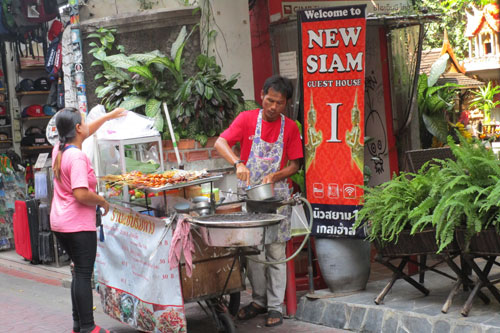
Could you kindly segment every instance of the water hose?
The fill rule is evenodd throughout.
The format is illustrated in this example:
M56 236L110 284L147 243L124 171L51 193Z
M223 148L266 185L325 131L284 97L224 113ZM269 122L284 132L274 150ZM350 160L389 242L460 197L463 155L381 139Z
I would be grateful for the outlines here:
M307 242L309 238L311 230L312 230L313 218L313 212L311 204L304 198L302 197L298 197L298 199L302 201L307 207L309 212L309 226L308 233L305 235L304 239L298 249L289 257L282 260L276 261L265 261L254 258L250 257L252 256L247 256L246 258L252 261L263 264L270 265L282 264L287 262L295 258L301 251Z

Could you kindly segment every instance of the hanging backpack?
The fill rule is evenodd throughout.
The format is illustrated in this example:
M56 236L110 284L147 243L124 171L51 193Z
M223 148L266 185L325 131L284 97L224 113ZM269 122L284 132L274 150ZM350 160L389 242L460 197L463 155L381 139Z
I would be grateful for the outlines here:
M29 22L33 24L47 22L53 19L58 15L59 11L58 5L56 0L20 0L21 9L25 19Z
M62 45L59 38L54 38L50 44L45 58L45 70L49 73L49 77L53 78L57 77L62 65Z

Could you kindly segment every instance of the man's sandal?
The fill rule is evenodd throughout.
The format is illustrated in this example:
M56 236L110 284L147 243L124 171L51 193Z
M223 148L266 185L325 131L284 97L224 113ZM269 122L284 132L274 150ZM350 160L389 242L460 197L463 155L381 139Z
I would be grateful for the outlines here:
M283 314L275 310L270 310L268 313L266 320L266 324L264 324L268 327L272 327L280 325L283 323ZM277 321L275 321L271 319L280 319Z
M266 308L260 306L254 302L251 302L251 303L244 307L240 309L240 310L237 315L238 320L246 320L251 319L255 317L260 314L262 314L267 312Z

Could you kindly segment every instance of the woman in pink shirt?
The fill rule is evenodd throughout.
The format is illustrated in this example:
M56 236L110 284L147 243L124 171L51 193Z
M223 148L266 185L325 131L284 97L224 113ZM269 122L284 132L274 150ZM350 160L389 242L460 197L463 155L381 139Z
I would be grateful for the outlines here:
M109 211L109 205L105 198L96 193L97 181L89 159L81 150L83 141L97 130L105 121L122 116L126 111L120 108L116 109L91 123L87 124L81 113L73 108L65 108L56 114L56 125L60 143L53 148L54 191L50 216L50 222L52 230L74 264L74 273L71 288L73 322L73 332L90 333L109 333L110 331L101 328L94 323L93 312L93 301L91 285L91 278L96 257L97 242L96 225L96 206L98 205L104 208L104 215Z

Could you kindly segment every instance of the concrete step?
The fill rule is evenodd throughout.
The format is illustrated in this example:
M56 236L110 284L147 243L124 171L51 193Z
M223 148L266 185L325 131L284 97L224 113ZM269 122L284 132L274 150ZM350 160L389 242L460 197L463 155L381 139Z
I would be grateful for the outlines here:
M487 333L500 332L500 306L486 288L481 289L491 300L490 305L485 305L479 298L475 299L468 317L463 317L460 312L469 294L461 289L454 299L453 303L447 314L442 313L441 309L455 281L433 272L426 272L424 286L431 291L427 297L404 280L397 280L391 290L386 296L382 305L375 305L374 300L388 282L388 279L368 283L366 290L359 292L347 294L333 294L328 290L317 291L313 294L307 294L300 298L296 318L299 320L331 327L359 332L382 332L387 333L396 332L427 333L431 332L448 333L455 333L476 332ZM442 270L453 276L455 275L446 267L440 266ZM492 274L498 273L500 268L494 267Z

